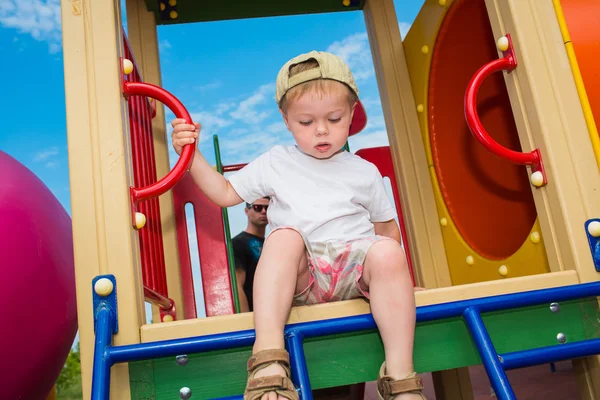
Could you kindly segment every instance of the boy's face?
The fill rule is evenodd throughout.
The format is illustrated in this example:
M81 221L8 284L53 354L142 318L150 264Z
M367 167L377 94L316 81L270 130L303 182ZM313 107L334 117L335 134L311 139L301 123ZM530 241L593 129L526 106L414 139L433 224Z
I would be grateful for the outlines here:
M297 99L290 101L283 117L287 127L292 133L297 144L303 152L316 158L323 159L331 157L342 149L347 140L354 111L354 107L349 106L347 89L340 83L340 90L334 90L323 93L312 91L308 92Z

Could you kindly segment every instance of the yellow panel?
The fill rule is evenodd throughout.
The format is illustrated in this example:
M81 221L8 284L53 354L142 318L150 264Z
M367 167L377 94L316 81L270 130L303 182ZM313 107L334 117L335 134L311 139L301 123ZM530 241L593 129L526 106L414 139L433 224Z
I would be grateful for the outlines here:
M426 0L410 29L403 42L408 67L411 80L413 93L423 140L425 147L428 166L433 165L431 148L429 140L429 134L427 112L428 86L431 58L440 27L447 12L448 8L452 5L454 0Z
M489 260L476 253L461 236L448 211L443 200L438 182L435 173L434 167L430 167L430 173L433 184L437 207L448 260L451 278L454 285L538 274L550 272L538 218L534 223L527 241L523 243L519 250L509 257L502 260ZM502 265L506 267L506 275L500 273Z

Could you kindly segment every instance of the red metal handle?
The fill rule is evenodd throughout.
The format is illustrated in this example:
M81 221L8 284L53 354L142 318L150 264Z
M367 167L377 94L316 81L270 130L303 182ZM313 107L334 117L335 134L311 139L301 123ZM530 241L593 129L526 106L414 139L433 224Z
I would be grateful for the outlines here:
M492 74L506 69L510 72L516 68L517 62L510 34L507 34L508 44L508 49L503 52L503 57L493 61L485 65L478 70L470 81L466 90L464 103L466 120L470 130L475 138L489 151L493 154L512 163L520 165L531 165L533 173L540 171L543 178L542 186L547 184L547 179L543 165L541 154L538 148L528 153L524 153L511 150L504 147L495 141L486 131L481 122L477 112L477 98L479 90L483 82Z
M183 146L181 155L174 167L169 173L157 182L148 186L141 188L130 187L134 227L135 225L135 207L138 202L162 195L173 187L185 174L189 169L193 159L195 149L194 143ZM170 93L162 88L148 83L123 81L123 93L127 96L134 96L132 95L144 96L155 99L161 102L171 110L177 118L182 118L188 123L193 123L189 113L180 101Z

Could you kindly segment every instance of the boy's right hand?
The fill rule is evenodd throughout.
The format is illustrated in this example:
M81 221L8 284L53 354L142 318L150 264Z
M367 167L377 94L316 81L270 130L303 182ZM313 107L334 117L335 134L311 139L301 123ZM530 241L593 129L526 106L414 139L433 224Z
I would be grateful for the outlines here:
M174 149L179 156L182 150L182 146L189 144L194 143L199 136L201 127L200 123L187 124L184 119L176 118L171 123L174 129L172 135L172 142Z

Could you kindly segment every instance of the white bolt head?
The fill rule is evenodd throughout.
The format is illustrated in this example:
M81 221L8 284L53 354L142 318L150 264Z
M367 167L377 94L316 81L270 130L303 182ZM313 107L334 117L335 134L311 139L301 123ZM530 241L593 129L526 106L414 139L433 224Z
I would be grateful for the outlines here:
M508 269L506 265L501 265L498 270L499 274L503 276L506 276L508 273Z
M97 280L94 286L95 293L103 297L110 295L112 292L114 287L112 281L106 278L102 278L98 280Z
M537 171L532 174L530 179L532 184L537 187L541 187L543 184L543 173L542 175L541 171Z
M600 235L600 222L598 221L593 221L588 224L588 231L591 236L595 237L599 237Z
M184 388L181 388L179 393L182 400L187 400L191 398L192 394L191 389L187 387L182 387Z
M502 51L507 51L509 47L509 42L507 37L505 36L504 36L497 40L497 48Z

